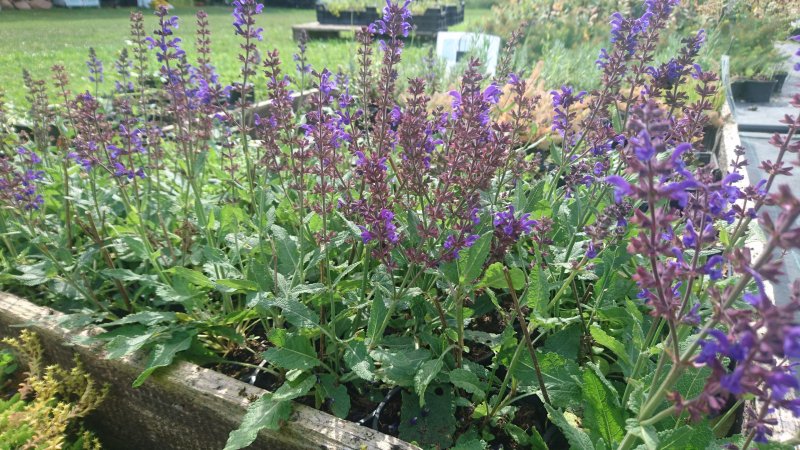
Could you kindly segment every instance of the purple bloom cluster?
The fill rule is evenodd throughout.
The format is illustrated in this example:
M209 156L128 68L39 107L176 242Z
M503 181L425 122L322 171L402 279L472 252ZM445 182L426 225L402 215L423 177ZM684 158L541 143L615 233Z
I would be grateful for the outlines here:
M528 234L532 232L533 226L538 223L534 220L530 220L530 213L525 213L516 218L514 205L509 205L505 211L501 211L495 214L495 218L493 220L493 224L495 228L495 232L500 240L507 240L517 241L524 234Z
M157 49L156 54L158 62L166 65L170 61L177 61L181 60L185 57L185 53L180 46L182 40L178 37L174 37L174 29L177 29L179 20L177 16L168 17L168 11L164 6L154 12L159 19L159 28L154 31L155 38L147 36L146 41L151 49Z
M411 0L405 0L403 4L395 3L391 0L386 0L386 5L383 9L382 17L372 24L369 29L371 33L390 37L392 39L408 36L412 28L410 21L411 15L409 8Z
M234 10L232 14L234 18L233 24L236 34L247 39L253 39L262 40L263 27L255 28L255 16L262 13L264 5L256 2L255 0L236 0L233 2Z
M90 46L89 51L89 58L86 63L88 69L89 75L89 80L94 83L102 83L104 79L103 72L103 63L98 59L94 48Z
M587 91L581 91L576 94L573 93L573 88L563 85L560 91L554 90L550 92L553 98L552 103L555 113L553 121L552 129L566 138L571 123L575 118L575 113L569 109L571 105L582 103Z
M38 210L44 202L43 196L39 193L37 186L44 176L44 172L37 168L42 162L36 153L23 147L18 147L17 152L19 162L17 168L9 158L0 155L0 204L23 211Z

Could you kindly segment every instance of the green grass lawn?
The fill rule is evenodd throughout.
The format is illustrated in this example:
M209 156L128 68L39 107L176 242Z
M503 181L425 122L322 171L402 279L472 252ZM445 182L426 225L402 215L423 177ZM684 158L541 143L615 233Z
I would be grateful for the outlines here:
M34 77L50 79L50 66L63 63L71 76L71 87L73 91L90 89L85 63L89 47L94 47L105 68L108 89L116 78L113 62L129 37L129 9L66 9L56 8L48 11L1 11L0 16L0 89L4 89L8 101L24 105L25 92L21 78L22 68L30 70ZM315 21L315 12L311 10L279 9L265 8L264 13L257 18L259 26L264 27L264 41L258 44L261 51L276 48L280 50L285 68L294 74L292 55L296 50L291 31L291 25ZM231 7L205 7L212 32L213 63L218 69L224 83L238 80L238 37L233 34ZM348 72L353 66L356 47L355 39L351 38L316 40L308 44L309 61L317 68L328 67L331 71L340 68ZM180 27L177 31L191 60L197 56L194 51L195 13L197 8L176 8L172 13L180 17ZM420 58L426 54L431 43L411 41L407 46L401 77L421 74ZM475 19L485 14L486 10L467 10L467 21L452 30L463 30ZM145 11L145 23L148 34L156 27L157 22L151 11ZM155 72L157 67L154 62L150 64ZM262 88L259 97L264 97Z

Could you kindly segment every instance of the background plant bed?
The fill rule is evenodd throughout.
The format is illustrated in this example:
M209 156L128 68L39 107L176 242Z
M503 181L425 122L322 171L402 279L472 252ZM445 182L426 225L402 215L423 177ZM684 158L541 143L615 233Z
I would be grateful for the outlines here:
M178 362L151 378L138 389L130 385L144 368L143 361L134 357L108 361L98 347L80 344L68 345L80 337L96 333L97 327L77 334L59 324L65 315L49 308L38 306L21 298L0 291L0 337L17 336L23 326L34 331L40 336L47 358L66 367L73 365L73 355L78 354L86 369L98 382L111 384L110 395L88 422L108 448L125 449L157 448L162 450L223 448L230 431L238 427L248 405L266 391L190 363ZM295 404L291 418L278 432L263 430L253 444L253 448L299 449L332 449L409 450L418 448L398 439L335 417L303 405Z

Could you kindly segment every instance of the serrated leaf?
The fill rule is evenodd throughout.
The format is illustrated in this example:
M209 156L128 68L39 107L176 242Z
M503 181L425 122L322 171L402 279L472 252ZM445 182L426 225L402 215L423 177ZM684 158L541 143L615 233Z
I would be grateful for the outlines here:
M553 352L569 360L577 360L578 356L578 350L580 346L581 328L576 324L566 327L549 336L545 342L543 350L547 352Z
M288 322L300 328L313 328L318 326L319 322L319 316L304 304L293 298L281 297L275 297L270 293L266 293L260 292L247 304L250 306L259 306L263 308L277 307L281 309L283 314Z
M285 229L277 225L273 225L271 229L277 255L277 263L278 271L283 274L288 276L294 273L300 264L300 258L297 244L288 233Z
M285 383L273 393L267 393L250 405L239 427L230 434L224 450L237 450L248 446L255 441L261 429L278 430L283 422L290 417L292 410L291 400L302 396L309 392L315 383L314 377L309 376L297 386L293 386L289 383Z
M537 357L548 394L553 405L557 407L579 407L582 403L582 398L580 370L575 362L564 358L554 353L543 353L537 351ZM526 350L520 358L517 366L512 374L519 380L520 386L539 390L539 384L535 369L529 353Z
M465 285L473 282L481 273L483 265L487 258L489 253L493 232L487 232L479 238L469 249L464 257L463 264L459 266L460 272L460 282Z
M544 405L548 412L548 416L553 424L555 424L563 433L570 445L570 450L594 450L594 446L589 436L582 430L575 426L566 419L563 412L554 408L548 404L545 403Z
M617 392L609 389L593 371L587 369L583 374L583 395L585 402L584 420L592 425L591 429L592 435L597 434L601 437L611 446L621 441L624 435L624 422L622 410L617 406L619 402Z
M547 279L541 267L537 264L531 268L529 273L528 288L526 298L527 306L540 314L540 315L544 315L547 309L547 306L550 300L550 292L548 288Z
M154 332L152 331L148 331L141 334L133 335L127 335L121 334L114 337L107 343L105 347L107 352L106 357L109 359L117 359L133 353L141 349L153 336Z
M194 338L194 332L183 331L175 333L165 342L156 344L147 363L146 368L133 382L133 387L139 387L157 368L168 366L179 352L189 349Z
M691 425L684 425L674 429L669 429L658 433L658 450L706 450L714 438L712 430L705 424ZM645 449L644 444L640 448Z
M386 349L380 348L373 351L370 355L376 362L380 364L380 369L376 371L377 373L384 381L405 387L412 387L415 383L415 377L421 365L425 362L431 359L430 351L422 348L418 349L413 349L407 347L396 349Z
M424 406L425 397L424 396L428 386L435 378L441 370L443 366L442 360L437 358L437 359L427 361L421 365L414 377L414 386L416 391L420 398L420 407Z
M17 266L17 270L22 271L21 275L14 276L15 279L26 286L37 286L46 283L52 279L52 268L50 263L46 261L43 261L36 264L24 266L25 265Z
M382 325L385 320L388 313L388 308L385 303L383 294L381 290L377 289L373 293L373 297L371 305L367 327L367 332L366 336L367 340L367 344L373 347L381 341L381 336L383 332Z
M467 392L476 396L479 402L485 398L485 393L483 383L481 383L477 375L471 371L461 368L453 369L449 374L449 378L451 383L458 388L462 389Z
M305 371L321 364L315 353L315 351L309 340L305 337L293 335L288 337L285 342L283 347L272 347L263 353L263 358L274 365L289 370L296 369Z
M350 345L350 347L346 349L344 356L345 363L356 375L365 380L369 381L373 381L375 377L373 362L370 356L368 355L366 345L362 342L357 342Z

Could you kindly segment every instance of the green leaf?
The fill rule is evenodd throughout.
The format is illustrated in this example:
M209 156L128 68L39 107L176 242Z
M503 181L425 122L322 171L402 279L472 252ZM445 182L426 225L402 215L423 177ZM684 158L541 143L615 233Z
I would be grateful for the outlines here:
M213 288L214 284L211 280L202 273L198 271L189 269L184 267L174 267L168 270L168 271L176 276L184 279L195 285L202 287Z
M490 231L481 236L469 249L464 257L463 265L460 265L460 271L461 275L460 280L461 284L468 284L475 280L481 273L483 265L487 258L489 253L493 232Z
M714 438L712 430L705 424L691 425L693 426L685 425L672 429L666 430L658 433L658 450L706 450ZM646 448L643 444L640 448Z
M541 315L544 315L547 309L547 306L550 300L550 293L546 276L540 266L537 264L530 269L528 284L528 292L526 297L528 306Z
M548 447L543 438L535 427L530 427L531 436L529 442L531 446L531 450L548 450Z
M548 337L543 347L543 350L556 353L565 358L571 360L577 360L578 356L578 350L580 346L581 329L577 323L566 327L549 336Z
M622 409L613 404L620 402L616 399L618 395L616 391L611 392L608 388L593 371L587 370L583 374L583 395L585 402L584 420L592 425L591 430L593 435L598 434L611 446L621 441L624 436L624 423Z
M238 429L231 432L224 450L235 450L249 446L255 441L261 429L278 430L283 422L290 418L292 410L291 400L302 396L309 392L315 383L315 377L308 376L294 388L290 383L285 383L273 393L267 393L250 405Z
M21 271L22 275L13 276L15 279L26 286L37 286L46 283L52 279L54 274L51 265L48 261L43 261L36 264L25 266L23 265L17 266L17 270Z
M339 384L335 376L329 374L325 374L319 376L320 380L321 386L324 391L325 398L327 398L331 412L336 416L340 418L346 418L349 413L351 406L351 401L346 386L343 384Z
M274 365L288 370L297 369L304 371L320 365L321 363L316 356L315 351L309 340L303 336L292 335L287 338L283 347L272 347L263 353L263 358Z
M580 370L574 361L565 359L554 353L543 353L537 351L537 357L548 394L553 405L557 407L579 407L582 403L582 398ZM517 366L512 374L519 380L520 386L532 388L538 390L539 386L538 378L529 353L526 350L520 358Z
M374 360L380 364L380 369L376 371L384 381L405 387L411 387L415 385L415 377L421 365L431 359L430 351L424 348L416 349L412 349L408 347L395 349L388 349L380 348L373 351L370 355Z
M379 343L382 337L383 330L382 325L388 314L388 308L385 303L383 294L381 290L375 289L373 293L373 297L368 319L366 339L368 345L373 346L373 347Z
M365 380L369 381L373 381L375 377L373 361L368 354L366 345L362 342L355 342L346 349L344 356L345 363L356 375Z
M285 229L277 225L272 225L272 231L273 239L277 254L277 261L278 271L283 274L288 276L294 273L300 264L300 258L297 244L288 233Z
M517 444L525 446L528 445L530 439L527 433L520 427L509 422L505 425L504 430Z
M457 424L455 414L456 409L452 387L448 385L434 385L425 394L425 410L420 406L421 402L415 393L402 391L401 421L399 431L399 438L409 442L415 442L424 448L448 448L452 446Z
M283 314L288 322L300 328L316 328L319 323L319 316L304 304L293 298L281 297L275 297L270 293L260 292L254 298L248 305L253 306L259 306L263 308L277 307L281 309Z
M156 344L152 352L145 369L133 382L133 387L138 387L158 368L168 366L173 360L177 353L186 350L190 347L196 333L184 331L175 333L165 342Z
M495 289L508 289L508 284L505 275L505 265L500 262L496 262L488 266L483 277L481 284ZM518 291L523 288L525 283L525 276L523 271L517 267L509 268L509 275L511 279L513 288Z
M471 371L461 368L453 369L449 374L449 378L451 383L458 388L462 389L467 392L474 395L478 398L478 402L484 399L486 395L484 390L485 388L483 383L481 383L477 375Z
M633 435L640 438L644 443L644 447L648 450L654 450L658 449L659 438L655 428L651 425L645 426L640 425L636 419L628 419L626 422L626 429Z
M548 412L548 416L553 424L555 424L563 433L570 445L570 450L594 450L594 446L589 436L582 430L569 421L565 418L565 413L560 410L555 409L550 405L545 403L544 405Z
M131 281L151 281L155 278L153 276L141 275L134 272L128 269L105 269L100 272L108 278L118 280L130 282Z
M593 326L590 330L590 334L596 343L611 350L619 359L627 365L630 365L630 360L624 345L618 340L604 331L603 329L597 326Z
M141 334L120 334L114 337L105 346L107 352L106 357L109 359L117 359L133 353L140 349L153 337L154 333L152 330L148 330ZM132 328L131 333L137 333Z
M416 391L420 398L420 407L424 406L425 397L423 397L428 386L438 374L441 370L443 366L442 360L438 358L436 359L427 361L420 366L414 378L414 386Z
M259 290L259 286L256 282L248 280L240 279L221 279L216 281L217 285L234 291L253 292Z

